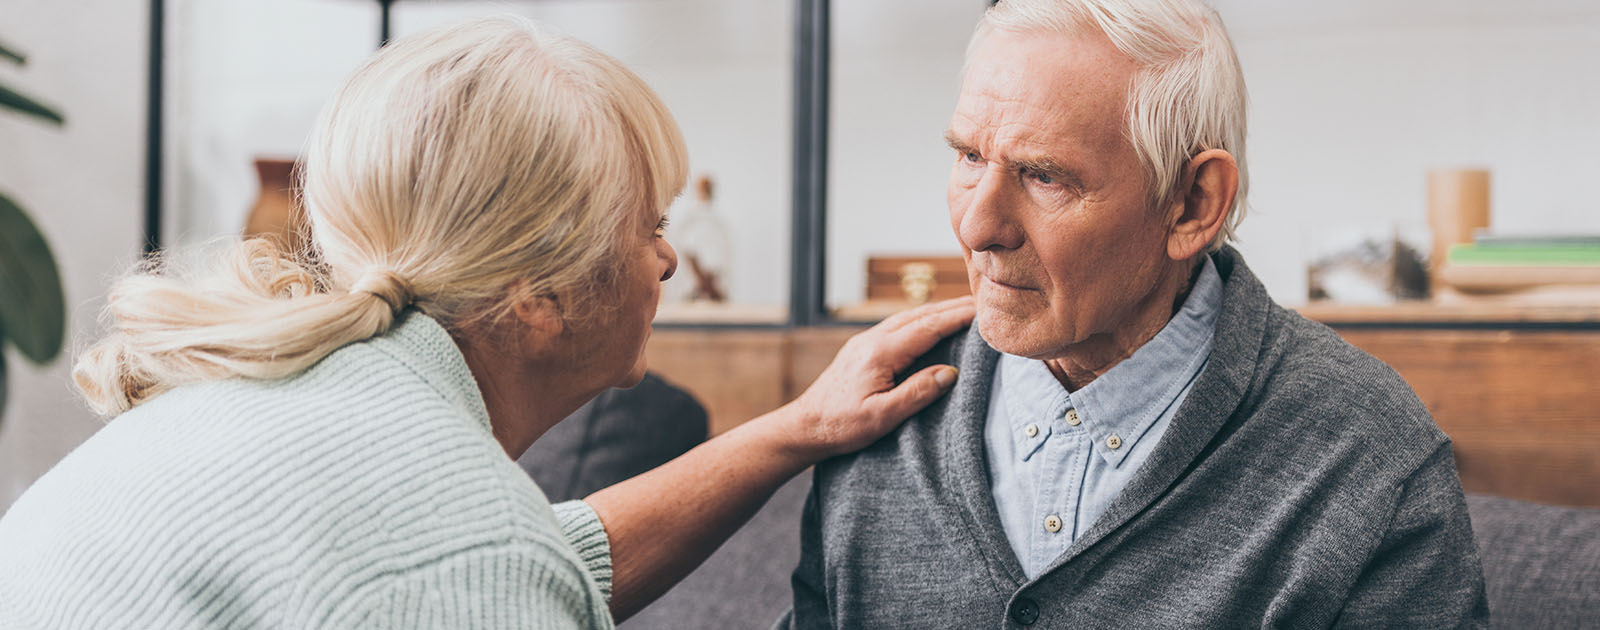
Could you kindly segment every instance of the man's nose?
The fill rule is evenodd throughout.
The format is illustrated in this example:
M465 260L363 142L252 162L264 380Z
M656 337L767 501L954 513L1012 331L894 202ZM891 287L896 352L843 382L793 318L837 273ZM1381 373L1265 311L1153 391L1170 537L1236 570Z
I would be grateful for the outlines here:
M997 165L991 165L967 196L965 209L957 227L957 236L970 251L983 251L995 249L1018 249L1023 243L1023 233L1014 222L1013 211L1017 204L1021 201L1014 177L1005 169Z

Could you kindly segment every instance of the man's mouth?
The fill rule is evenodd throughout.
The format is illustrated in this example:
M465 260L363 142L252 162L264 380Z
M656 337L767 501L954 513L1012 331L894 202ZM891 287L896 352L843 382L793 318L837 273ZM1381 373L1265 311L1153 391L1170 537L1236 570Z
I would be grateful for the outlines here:
M989 282L1000 287L1013 290L1033 290L1033 287L1020 283L1020 281L1013 281L1001 280L989 275L985 274L982 276Z
M1037 290L1035 283L1014 274L991 268L995 266L991 258L974 255L967 261L972 270L990 284L1003 289L1018 291L1032 291Z

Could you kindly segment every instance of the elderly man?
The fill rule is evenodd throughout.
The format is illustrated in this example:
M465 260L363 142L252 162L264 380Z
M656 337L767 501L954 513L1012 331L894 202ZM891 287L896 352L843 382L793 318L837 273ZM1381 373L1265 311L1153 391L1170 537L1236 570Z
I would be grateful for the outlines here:
M954 152L948 195L951 223L965 254L979 313L973 331L949 339L924 360L959 364L962 383L948 396L866 451L818 465L802 530L803 557L793 576L794 610L780 625L797 628L1160 627L1455 627L1484 625L1488 614L1481 571L1448 440L1399 376L1326 329L1274 304L1237 251L1223 244L1244 211L1245 89L1235 53L1217 14L1193 0L1004 0L986 15L970 44L961 92L947 135Z

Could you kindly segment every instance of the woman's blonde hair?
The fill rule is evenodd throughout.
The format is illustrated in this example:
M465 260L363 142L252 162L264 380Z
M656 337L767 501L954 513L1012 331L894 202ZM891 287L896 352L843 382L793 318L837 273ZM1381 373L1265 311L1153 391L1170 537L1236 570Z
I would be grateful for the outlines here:
M654 91L619 62L584 43L549 32L528 20L508 17L474 21L405 38L390 44L354 73L322 114L304 157L303 197L315 253L285 253L266 240L245 241L195 279L155 263L114 285L107 308L114 332L79 356L73 378L95 410L113 415L180 384L235 377L270 379L296 374L341 346L385 333L408 304L452 327L501 316L519 299L560 294L565 318L592 316L613 284L626 227L666 208L686 183L687 156L679 129Z
M1073 34L1087 27L1104 33L1114 46L1140 66L1130 87L1127 113L1128 137L1146 168L1153 203L1159 205L1173 200L1183 167L1194 156L1208 149L1223 149L1233 156L1239 171L1238 191L1222 228L1210 246L1214 251L1233 238L1246 212L1249 177L1245 154L1247 96L1243 74L1230 38L1217 12L1199 0L1004 0L986 11L967 47L967 59L992 30Z

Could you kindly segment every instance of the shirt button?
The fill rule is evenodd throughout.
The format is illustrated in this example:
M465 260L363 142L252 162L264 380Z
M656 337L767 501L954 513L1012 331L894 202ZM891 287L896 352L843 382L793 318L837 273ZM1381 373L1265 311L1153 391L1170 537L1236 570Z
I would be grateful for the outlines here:
M1054 533L1058 532L1061 530L1063 523L1059 516L1055 515L1049 515L1044 520L1044 525L1047 531Z
M1010 613L1013 620L1022 625L1032 625L1038 621L1040 612L1037 603L1030 599L1024 598L1020 598L1013 603L1011 607Z
M1079 415L1075 408L1068 410L1065 417L1067 423L1072 426L1078 426L1081 422Z
M1036 437L1039 433L1038 426L1034 424L1026 425L1025 432L1026 436L1030 438Z
M1107 437L1106 444L1110 449L1115 450L1119 448L1122 444L1122 439L1114 434Z

